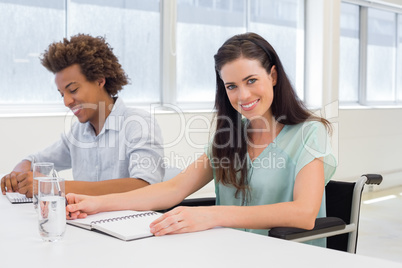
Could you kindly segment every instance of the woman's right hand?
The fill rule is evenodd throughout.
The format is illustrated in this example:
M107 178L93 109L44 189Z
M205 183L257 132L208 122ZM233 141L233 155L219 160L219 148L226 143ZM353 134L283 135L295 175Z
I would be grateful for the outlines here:
M99 197L93 196L81 195L70 193L66 195L67 204L66 209L66 216L68 220L75 219L84 218L88 215L95 214L99 212L100 212L99 207L100 202Z

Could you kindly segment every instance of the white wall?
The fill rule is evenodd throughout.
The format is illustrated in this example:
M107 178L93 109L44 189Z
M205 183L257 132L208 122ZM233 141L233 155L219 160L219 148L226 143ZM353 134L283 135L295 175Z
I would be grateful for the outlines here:
M31 116L27 115L23 116L16 115L11 117L4 116L0 117L0 174L11 171L14 167L23 157L42 149L56 141L60 138L61 133L68 131L72 121L71 115L66 116L62 115L48 116ZM181 168L185 167L203 153L204 147L209 138L212 118L212 113L185 113L161 112L155 116L162 130L165 147L165 158L173 165Z
M402 184L402 119L402 108L394 109L339 109L339 117L331 120L339 125L338 141L334 144L338 144L338 148L334 148L338 155L339 164L333 179L349 181L354 180L364 173L378 173L383 175L384 179L383 185L374 189L382 189ZM65 118L61 116L37 117L24 117L0 118L0 174L11 171L15 164L24 156L45 147L58 139L64 130ZM156 118L162 129L165 143L169 145L165 150L165 158L175 165L182 167L191 162L203 152L203 148L210 138L209 131L212 113L186 113L184 119L180 119L177 114L168 113L156 114Z
M379 188L387 188L398 185L402 185L402 122L400 119L402 115L402 108L397 109L369 109L345 110L341 109L339 112L339 163L335 177L337 179L350 181L365 173L378 173L384 176L383 182Z

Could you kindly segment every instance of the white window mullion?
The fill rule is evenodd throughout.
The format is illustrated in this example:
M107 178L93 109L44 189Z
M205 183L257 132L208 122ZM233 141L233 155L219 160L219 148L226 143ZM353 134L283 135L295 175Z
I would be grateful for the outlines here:
M401 72L402 72L401 68L402 66L399 59L402 59L402 55L400 55L401 47L400 49L401 44L399 40L402 36L399 34L402 32L401 25L402 24L401 19L401 15L397 14L395 14L396 18L396 27L395 33L396 31L395 38L395 53L396 57L395 66L395 100L396 104L400 104L402 95L402 84L402 80L400 77Z
M176 49L176 37L177 5L177 0L170 0L168 1L161 1L161 10L162 14L161 21L161 26L162 30L161 37L162 42L161 49L162 64L161 65L161 86L162 104L176 104L176 95Z
M306 23L305 27L306 35L306 55L305 86L306 90L305 95L305 101L309 107L313 108L322 107L338 100L339 58L339 24L340 2L333 0L328 1L312 0L306 0Z
M246 31L249 31L250 19L250 0L246 0L244 4L245 6L245 15L244 20L245 18L245 23Z
M341 0L344 2L358 5L363 7L367 7L374 8L391 12L402 13L402 5L398 4L394 4L390 2L382 1L376 1L370 0L372 1L366 0Z
M69 35L68 19L69 13L69 8L70 0L65 0L65 10L64 14L65 18L65 28L64 26L65 32L65 37L68 37Z
M359 67L359 75L360 79L359 80L359 102L362 106L367 104L367 96L366 92L367 88L367 57L368 35L368 8L360 6L360 44Z

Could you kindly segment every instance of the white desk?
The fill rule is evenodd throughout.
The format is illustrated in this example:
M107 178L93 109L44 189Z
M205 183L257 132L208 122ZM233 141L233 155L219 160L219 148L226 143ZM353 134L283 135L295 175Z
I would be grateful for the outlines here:
M14 268L21 267L114 267L118 268L127 267L156 267L161 268L172 267L176 268L183 267L253 267L353 267L402 267L402 264L301 244L225 228L221 228L195 233L148 238L126 242L98 233L89 231L68 225L63 240L51 243L42 242L38 233L36 216L32 204L10 204L6 197L0 194L0 267Z

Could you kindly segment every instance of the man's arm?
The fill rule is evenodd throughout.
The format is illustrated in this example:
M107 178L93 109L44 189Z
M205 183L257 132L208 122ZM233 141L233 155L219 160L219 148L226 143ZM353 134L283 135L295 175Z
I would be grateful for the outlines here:
M101 195L115 193L120 193L129 191L144 187L150 184L145 181L140 179L130 178L122 178L120 179L115 179L96 182L80 181L65 181L65 190L66 194L69 193L73 193L89 195Z
M18 192L24 194L28 197L32 197L33 185L33 175L31 169L31 161L35 160L35 162L53 162L58 171L71 168L71 162L68 148L64 140L63 135L61 140L57 141L43 150L33 155L29 155L26 159L21 161L13 170L10 174L5 175L1 180L1 190L4 195L6 190L10 192Z
M31 171L31 161L27 160L23 160L18 164L17 164L15 168L14 167L13 171L18 172L26 172Z

